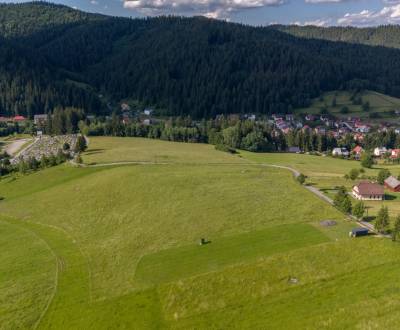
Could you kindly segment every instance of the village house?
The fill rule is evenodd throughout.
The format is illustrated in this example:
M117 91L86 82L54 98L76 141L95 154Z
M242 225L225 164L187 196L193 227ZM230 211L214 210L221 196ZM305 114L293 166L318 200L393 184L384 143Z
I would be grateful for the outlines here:
M399 159L400 157L400 149L392 149L390 158L395 159Z
M374 150L374 156L379 157L381 157L387 153L388 151L386 147L376 147Z
M0 117L0 122L3 123L9 123L13 121L13 119L8 117L2 117L4 116Z
M334 148L332 151L332 155L335 156L348 157L350 155L349 151L345 148Z
M353 197L359 200L383 200L384 198L384 187L381 185L377 183L367 182L369 181L363 181L365 182L361 182L353 187L352 192Z
M305 118L306 121L313 121L317 118L313 115L306 115Z
M19 123L23 123L27 120L26 119L24 116L18 115L14 117L13 120L15 122Z
M362 142L364 140L365 136L365 135L361 133L357 133L353 135L355 136L353 137L356 142Z
M292 114L286 114L285 117L286 121L292 122L293 120L294 122L294 115Z
M149 116L151 116L153 112L153 110L151 109L146 109L143 111L144 115Z
M355 157L356 159L360 159L361 155L364 151L364 149L360 146L356 146L352 151L352 153Z
M314 129L314 130L316 134L320 134L322 135L326 134L326 128L321 126L319 126Z
M35 115L34 116L34 124L38 126L42 126L46 124L48 119L48 118L47 114L37 114Z
M394 177L393 176L389 176L384 182L384 186L388 189L393 192L400 192L400 181Z
M357 132L362 133L369 133L371 128L367 125L363 125L356 128L356 130Z

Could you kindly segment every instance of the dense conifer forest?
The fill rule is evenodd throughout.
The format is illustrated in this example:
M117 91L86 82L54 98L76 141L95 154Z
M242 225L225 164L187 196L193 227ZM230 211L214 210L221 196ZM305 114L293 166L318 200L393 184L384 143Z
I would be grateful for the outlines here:
M379 46L396 48L400 48L400 26L396 25L389 25L376 27L358 28L349 26L347 27L328 27L306 26L291 25L287 26L279 25L270 26L271 29L282 31L298 37L313 39L321 39L333 41L337 41L375 46Z
M83 109L86 114L105 114L111 112L110 104L115 104L125 99L136 100L142 104L157 107L161 114L211 118L218 114L291 112L293 108L307 106L312 98L324 91L340 89L369 89L400 97L400 52L396 49L296 37L281 27L253 27L202 18L163 17L143 19L118 18L84 13L64 6L35 2L36 3L0 5L0 101L0 115L22 114L30 117L36 113L50 113L57 107L71 107ZM386 34L399 35L398 28L377 28L377 44L391 46L395 37L385 38ZM364 30L350 29L346 33L352 34L355 43Z

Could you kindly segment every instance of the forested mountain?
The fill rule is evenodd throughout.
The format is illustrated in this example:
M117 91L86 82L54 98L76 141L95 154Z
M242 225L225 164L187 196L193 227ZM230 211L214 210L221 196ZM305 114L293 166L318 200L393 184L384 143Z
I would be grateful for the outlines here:
M269 28L288 33L294 36L305 38L323 39L333 41L339 41L351 43L355 43L374 46L379 46L396 48L400 48L400 26L396 25L390 25L375 27L360 28L352 27L328 27L306 26L291 25L287 26L281 25L274 25Z
M170 115L190 115L197 118L212 117L221 113L258 113L287 112L295 107L306 106L312 98L327 90L365 88L400 97L400 51L394 49L320 40L300 38L270 27L253 27L202 18L163 17L144 19L119 18L83 13L64 6L36 2L26 4L0 5L0 35L5 39L0 44L0 114L26 114L30 116L35 113L52 111L55 106L72 106L84 109L88 113L103 113L111 111L105 105L110 100L116 102L129 98L137 100L146 105L156 106L162 113Z

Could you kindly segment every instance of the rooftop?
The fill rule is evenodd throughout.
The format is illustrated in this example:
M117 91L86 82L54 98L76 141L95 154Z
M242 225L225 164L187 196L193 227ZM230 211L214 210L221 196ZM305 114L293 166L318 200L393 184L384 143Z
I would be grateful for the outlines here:
M360 195L384 195L384 187L381 185L377 183L367 182L369 181L363 181L365 182L361 182L357 185L356 186Z

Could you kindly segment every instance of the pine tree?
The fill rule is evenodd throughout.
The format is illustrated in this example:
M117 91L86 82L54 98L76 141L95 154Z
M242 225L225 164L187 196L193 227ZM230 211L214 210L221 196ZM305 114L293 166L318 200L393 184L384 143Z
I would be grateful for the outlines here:
M360 201L356 203L353 209L353 215L358 219L362 219L364 215L365 211L365 206L363 202L361 201Z
M397 240L400 234L400 216L399 214L396 218L392 231L392 240L395 241Z
M387 230L389 226L389 212L387 207L383 206L382 206L378 213L378 214L375 221L375 227L378 232L385 233Z

